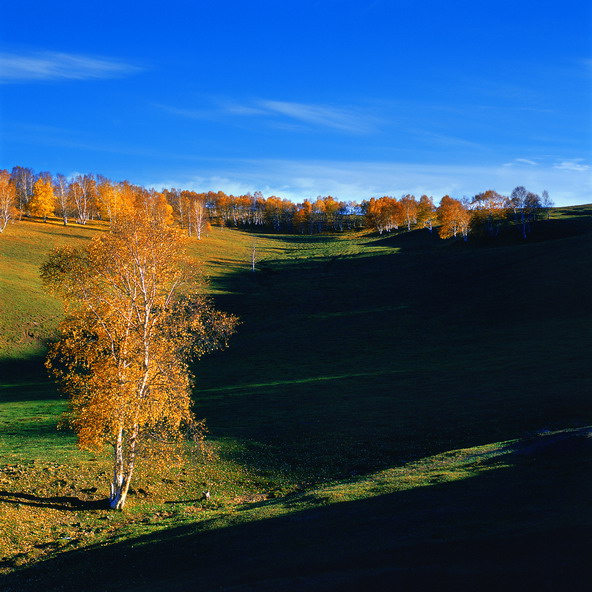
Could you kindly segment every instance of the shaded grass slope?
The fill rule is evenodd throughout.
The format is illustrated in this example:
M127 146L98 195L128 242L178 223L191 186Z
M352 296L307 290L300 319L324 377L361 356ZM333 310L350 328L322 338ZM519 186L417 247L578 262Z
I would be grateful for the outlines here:
M333 255L297 260L271 260L261 273L228 276L229 287L221 298L221 307L239 314L244 322L229 351L212 356L196 367L198 409L215 433L245 441L253 462L263 462L255 443L270 445L289 472L333 478L366 471L442 451L512 438L530 431L587 425L592 411L591 378L587 369L592 336L592 308L588 297L592 290L592 226L587 218L588 232L558 239L490 248L438 241L423 231L388 238L364 237L364 250L342 257Z

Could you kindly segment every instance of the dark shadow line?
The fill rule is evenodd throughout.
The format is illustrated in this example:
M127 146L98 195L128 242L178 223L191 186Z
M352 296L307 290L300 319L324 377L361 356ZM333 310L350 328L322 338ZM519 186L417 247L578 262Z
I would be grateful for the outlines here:
M100 509L108 509L108 500L105 498L98 500L83 500L77 497L69 496L64 496L42 497L24 493L19 493L4 491L0 491L0 503L19 504L30 506L70 511Z

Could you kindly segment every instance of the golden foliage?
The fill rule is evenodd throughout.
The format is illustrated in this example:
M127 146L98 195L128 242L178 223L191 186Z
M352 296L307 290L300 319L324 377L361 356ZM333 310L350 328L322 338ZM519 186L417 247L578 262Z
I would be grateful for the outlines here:
M45 220L48 216L52 216L54 213L56 205L56 199L51 181L40 176L34 184L33 194L28 204L28 208L29 212L32 216L41 217Z
M60 327L61 338L50 350L47 365L60 380L70 399L70 422L77 434L80 447L96 450L106 442L114 446L116 459L116 490L126 489L132 474L138 440L153 433L172 438L180 437L182 426L192 423L191 378L188 361L227 344L228 338L233 332L238 319L215 310L209 301L200 294L200 283L190 264L181 254L183 241L177 231L164 225L162 221L139 214L119 220L110 233L95 239L83 251L67 248L53 251L41 271L43 282L65 300L67 317Z
M441 201L438 210L438 216L441 226L439 230L439 236L444 239L446 238L455 237L459 234L466 238L468 234L471 217L470 213L464 205L460 201L449 196L444 196Z
M429 228L431 230L437 219L436 207L434 205L432 198L422 194L418 203L417 222L420 228Z
M405 218L401 203L395 198L386 196L379 198L371 198L367 205L366 212L366 218L369 226L377 231L381 234L384 232L389 232L394 229L398 229L404 222Z

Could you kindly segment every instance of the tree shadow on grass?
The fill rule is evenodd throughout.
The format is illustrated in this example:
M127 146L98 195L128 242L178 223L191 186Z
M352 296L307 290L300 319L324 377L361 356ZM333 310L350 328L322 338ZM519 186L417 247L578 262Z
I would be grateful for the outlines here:
M2 357L0 354L0 375L2 383L7 382L10 378L11 382L16 380L20 381L25 376L27 381L45 381L49 382L48 373L44 365L45 360L43 355L33 355L23 358L16 358Z
M589 556L591 522L588 512L590 455L575 459L550 459L536 463L531 456L510 455L511 464L493 466L474 477L351 501L314 507L281 515L266 515L265 505L271 509L282 500L261 504L251 521L242 522L237 515L174 527L115 544L72 551L5 577L0 583L6 592L47 589L77 590L82 580L87 591L106 590L104 574L116 572L120 586L131 591L231 590L235 592L379 590L462 590L469 589L582 590L592 574Z
M86 500L71 496L39 496L30 494L5 491L0 491L0 504L4 503L16 505L16 504L35 507L67 511L98 510L108 509L109 505L107 498L96 500Z

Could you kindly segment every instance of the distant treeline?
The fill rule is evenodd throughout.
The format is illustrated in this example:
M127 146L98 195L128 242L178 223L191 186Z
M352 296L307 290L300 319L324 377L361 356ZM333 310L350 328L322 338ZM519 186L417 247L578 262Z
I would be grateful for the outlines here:
M33 169L17 166L10 171L0 169L0 233L10 221L20 220L24 216L39 218L59 217L65 226L72 221L81 225L93 220L114 221L134 211L143 210L152 217L178 226L199 239L215 224L222 228L229 226L267 229L279 232L324 233L369 228L381 234L401 229L427 228L430 232L437 226L440 238L462 237L466 240L472 231L496 236L504 224L515 224L526 239L534 221L548 213L553 203L545 190L540 197L521 186L515 188L508 198L490 189L471 198L456 199L446 195L435 205L432 197L407 195L400 198L385 196L362 201L340 201L331 196L317 197L315 201L306 199L299 203L274 196L265 198L261 192L237 196L211 191L204 193L174 188L158 191L131 184L127 181L115 182L101 175L86 174L68 178L61 174L35 173Z

